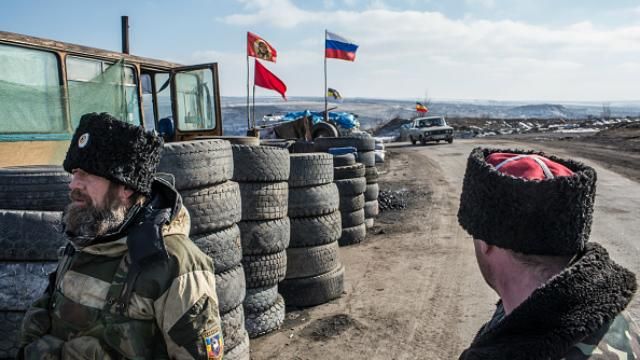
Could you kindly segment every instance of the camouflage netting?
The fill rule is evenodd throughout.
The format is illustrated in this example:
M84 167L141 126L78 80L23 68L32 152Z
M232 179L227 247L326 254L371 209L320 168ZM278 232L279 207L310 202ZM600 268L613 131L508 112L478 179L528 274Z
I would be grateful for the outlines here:
M122 60L114 64L107 64L102 62L73 58L67 58L68 80L68 100L71 125L66 124L65 117L66 110L65 89L60 84L56 56L44 56L39 52L0 45L0 135L41 134L68 134L76 127L82 114L89 112L109 112L118 118L130 123L139 123L140 119L137 92L132 68L126 66Z

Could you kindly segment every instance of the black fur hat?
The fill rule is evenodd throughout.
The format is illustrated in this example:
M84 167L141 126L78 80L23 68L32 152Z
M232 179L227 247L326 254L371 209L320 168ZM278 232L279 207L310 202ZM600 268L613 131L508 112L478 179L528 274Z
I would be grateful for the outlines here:
M459 223L470 235L487 243L524 254L539 255L572 255L582 250L589 237L595 198L596 173L594 169L576 161L562 159L539 152L518 150L475 148L469 156L462 190L458 215ZM486 161L489 154L496 153L537 154L563 165L573 171L573 175L541 180L529 180L504 174Z
M163 142L161 138L145 131L142 127L125 123L106 113L91 113L83 115L71 141L63 166L66 171L71 172L74 168L79 168L89 173L103 177L118 183L124 184L134 190L146 195L150 194L151 186L160 157Z

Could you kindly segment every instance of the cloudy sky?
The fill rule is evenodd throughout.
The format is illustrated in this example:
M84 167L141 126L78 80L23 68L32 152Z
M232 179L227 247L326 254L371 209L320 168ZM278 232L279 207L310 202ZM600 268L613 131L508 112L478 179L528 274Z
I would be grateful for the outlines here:
M246 31L253 31L268 41L278 50L278 62L265 64L288 85L287 96L323 96L324 29L353 40L359 47L355 63L336 60L328 60L328 84L349 97L408 99L455 99L567 101L608 101L640 99L640 1L636 0L393 0L272 0L88 1L2 0L0 30L20 33L113 50L120 50L120 15L129 15L131 28L131 50L133 54L190 64L217 61L221 71L221 91L223 96L244 96L246 92ZM257 95L273 95L266 90L258 90Z

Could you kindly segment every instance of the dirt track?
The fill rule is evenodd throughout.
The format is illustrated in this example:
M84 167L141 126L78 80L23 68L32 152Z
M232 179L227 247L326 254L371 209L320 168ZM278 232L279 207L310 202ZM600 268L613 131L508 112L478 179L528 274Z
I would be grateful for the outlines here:
M345 266L345 292L341 298L326 304L302 310L289 310L282 330L251 341L252 359L455 359L470 341L481 324L489 318L497 297L484 282L477 269L471 239L459 226L456 218L461 182L467 155L473 147L481 145L517 146L509 141L476 140L458 141L451 145L420 146L414 147L402 143L388 147L390 155L380 179L381 189L408 190L412 193L407 210L386 212L380 217L374 230L361 245L341 248L340 256ZM610 251L614 259L640 274L640 244L635 240L639 222L635 215L640 208L640 184L588 161L599 173L598 197L592 239L603 243ZM640 303L636 298L631 308L634 318L640 319Z

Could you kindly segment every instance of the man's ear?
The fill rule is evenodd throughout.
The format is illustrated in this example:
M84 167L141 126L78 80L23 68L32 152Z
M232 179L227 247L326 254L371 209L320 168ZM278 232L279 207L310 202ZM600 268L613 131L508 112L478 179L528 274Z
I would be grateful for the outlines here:
M123 200L129 200L134 193L134 190L131 189L123 185L120 192L120 195Z
M493 251L495 247L492 245L488 244L482 240L478 239L474 239L477 243L480 251L482 254L487 255Z

